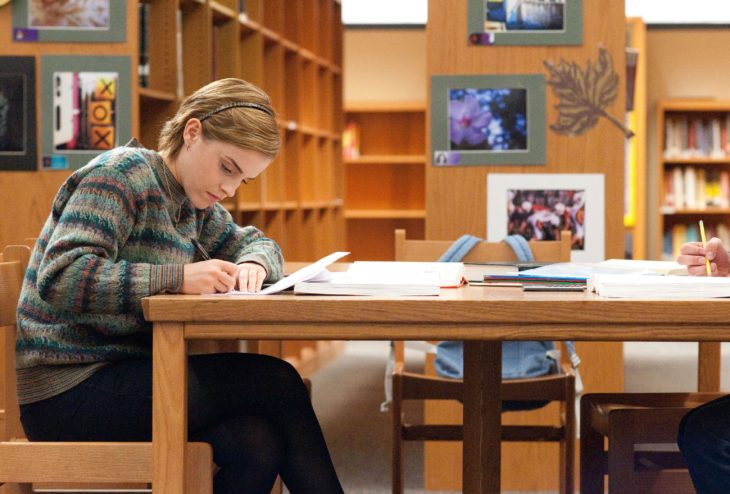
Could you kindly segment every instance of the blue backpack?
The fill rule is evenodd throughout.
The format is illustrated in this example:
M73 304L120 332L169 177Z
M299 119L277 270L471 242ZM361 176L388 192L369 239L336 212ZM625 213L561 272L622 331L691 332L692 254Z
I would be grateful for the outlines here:
M504 341L502 348L502 379L512 379L536 377L559 372L559 354L553 341ZM463 380L463 341L441 341L436 346L435 370L439 376ZM463 235L451 245L438 261L445 262L460 262L482 239L469 235ZM528 242L521 235L510 235L504 239L511 246L520 262L532 262L534 258ZM541 408L546 403L534 402L516 402L504 401L502 406L503 411ZM580 361L572 341L566 341L565 345L570 355L570 361L575 369Z

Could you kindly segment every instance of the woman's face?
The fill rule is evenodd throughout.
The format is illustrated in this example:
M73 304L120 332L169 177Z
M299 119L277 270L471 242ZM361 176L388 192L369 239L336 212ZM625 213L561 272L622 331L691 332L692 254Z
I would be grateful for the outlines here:
M270 164L271 159L260 152L242 148L229 143L204 138L200 132L193 132L192 135L186 135L186 145L182 148L175 161L176 177L185 191L188 198L197 209L204 209L228 197L233 196L240 185L257 177Z

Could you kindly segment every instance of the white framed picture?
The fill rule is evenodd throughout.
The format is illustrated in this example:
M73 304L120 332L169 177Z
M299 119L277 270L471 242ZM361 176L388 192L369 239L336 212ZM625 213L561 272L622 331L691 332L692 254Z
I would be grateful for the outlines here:
M520 234L528 240L559 240L560 230L571 230L572 250L571 261L576 262L598 262L605 259L605 190L603 174L488 174L487 179L487 241L499 241L511 234Z

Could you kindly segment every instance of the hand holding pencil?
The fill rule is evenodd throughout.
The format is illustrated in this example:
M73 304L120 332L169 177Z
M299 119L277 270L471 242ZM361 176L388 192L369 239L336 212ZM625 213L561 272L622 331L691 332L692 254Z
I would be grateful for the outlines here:
M715 237L705 242L689 242L684 244L680 249L680 254L677 258L677 263L687 266L688 273L693 276L708 276L708 264L710 276L728 276L730 273L730 256L726 248L722 243L720 239Z
M702 248L705 249L707 244L706 235L703 222L701 219L699 222L699 227L701 236ZM712 272L710 262L706 255L705 257L706 273L708 277L712 277Z

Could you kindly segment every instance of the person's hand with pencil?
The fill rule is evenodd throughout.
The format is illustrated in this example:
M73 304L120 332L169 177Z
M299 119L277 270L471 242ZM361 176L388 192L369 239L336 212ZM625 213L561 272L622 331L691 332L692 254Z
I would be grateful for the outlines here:
M688 273L693 276L707 276L706 262L709 261L712 276L728 276L730 273L730 256L719 238L713 237L703 246L702 242L688 242L681 246L680 250L680 254L677 258L677 263L687 266Z

